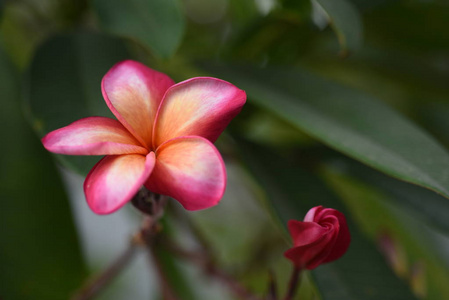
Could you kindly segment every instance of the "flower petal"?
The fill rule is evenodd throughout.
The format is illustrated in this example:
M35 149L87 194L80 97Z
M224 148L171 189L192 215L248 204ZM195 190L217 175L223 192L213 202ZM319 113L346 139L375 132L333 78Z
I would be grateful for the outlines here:
M204 209L216 205L220 200L224 193L226 185L226 172L224 164L220 154L213 144L204 138L193 136L186 136L173 139L161 145L156 152L157 161L153 172L146 184L146 187L153 192L170 196L178 201L188 210L195 210Z
M324 209L322 205L314 207L313 208L309 210L304 218L304 221L307 222L313 222L317 221L316 218L317 215Z
M174 84L174 81L164 74L151 69L140 63L135 61L128 60L119 63L112 67L104 77L102 81L102 90L103 96L109 108L121 123L145 146L151 147L153 125L156 113L164 94L168 88Z
M349 247L351 241L350 232L346 220L345 216L340 212L335 209L332 213L338 220L339 229L338 236L336 240L332 251L329 255L323 262L324 263L333 261L341 257L346 252Z
M153 140L153 146L156 147L169 140L181 136L191 136L189 135L201 136L214 142L229 123L240 111L246 100L246 93L228 82L213 78L202 77L200 78L193 78L177 84L171 87L167 92L157 114L155 124Z
M328 230L316 223L312 222L304 222L293 220L289 220L287 225L291 236L292 236L294 245L296 247L315 242L328 232Z
M105 155L133 153L140 154L147 154L148 152L145 148L141 146L137 140L126 130L121 123L113 119L102 117L89 117L74 122L67 126L48 133L42 140L44 147L48 150L55 153L71 155Z
M297 267L302 268L306 268L311 270L319 266L327 257L332 250L336 237L333 233L328 231L327 233L321 236L316 240L309 244L304 244L300 246L294 247L285 251L284 256L291 260Z
M131 200L133 196L137 193L139 189L148 178L154 168L155 162L155 157L154 152L150 152L146 157L142 155L133 154L116 156L106 156L96 164L92 170L88 174L84 183L84 190L87 202L94 213L101 214L108 214L115 211Z

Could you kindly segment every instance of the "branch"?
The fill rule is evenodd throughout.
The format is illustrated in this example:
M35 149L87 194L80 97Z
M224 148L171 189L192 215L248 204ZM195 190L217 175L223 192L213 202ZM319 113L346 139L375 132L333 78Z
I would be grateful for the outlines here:
M145 216L142 227L134 237L133 237L128 246L122 254L106 269L103 272L86 282L81 289L76 292L71 298L71 300L86 300L91 299L98 295L123 269L130 261L136 252L138 246L146 245L148 249L154 236L160 231L160 227L157 226L159 220L163 214L164 207L167 201L167 197L154 194L145 189L143 189L136 194L132 201L135 206L145 214ZM176 300L170 298L166 300Z
M268 295L267 300L276 300L278 299L277 292L275 276L272 270L270 270L269 273L269 280Z
M161 286L162 294L164 300L178 300L176 294L172 288L167 277L163 267L154 249L150 244L147 248L149 253L150 258L152 259L155 265L156 271L158 275Z
M160 233L161 227L158 222L163 217L164 209L168 199L166 196L156 195L146 190L142 190L140 194L135 197L133 201L134 206L146 214L140 231L138 237L141 243L147 250L150 258L153 262L160 281L163 300L178 300L175 292L171 286L164 270L164 268L154 248L155 237Z
M295 294L298 286L299 284L299 277L301 270L301 269L295 266L292 272L291 278L290 278L288 290L284 300L291 300Z
M101 273L97 275L93 278L87 281L85 285L78 291L72 296L71 300L84 300L91 299L96 296L118 275L129 262L136 252L138 244L133 239L128 246L122 254L106 269Z
M251 293L236 280L232 277L217 267L208 257L201 253L195 252L191 252L181 248L177 245L171 241L163 240L164 244L168 250L182 258L191 262L197 265L207 275L214 277L228 287L235 295L241 299L246 300L263 300L260 298Z

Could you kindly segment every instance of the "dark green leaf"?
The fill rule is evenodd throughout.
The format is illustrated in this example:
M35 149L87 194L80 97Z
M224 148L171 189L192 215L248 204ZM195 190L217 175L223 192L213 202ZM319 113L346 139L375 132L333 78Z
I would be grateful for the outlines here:
M449 198L449 156L446 150L429 135L399 114L369 95L323 79L296 69L288 68L273 68L259 69L248 67L231 67L204 65L205 68L231 81L247 92L251 100L288 121L299 129L335 149L391 176L425 187Z
M32 62L27 83L27 108L30 113L34 128L42 135L56 129L67 125L81 118L92 116L100 116L113 117L102 97L101 90L101 79L114 64L129 57L124 44L121 40L97 34L78 33L70 35L58 36L49 40L39 48ZM85 175L99 158L93 157L60 156L65 164Z
M381 243L386 238L391 240L393 246L385 253L390 259L390 264L400 277L410 282L410 286L424 299L449 299L449 287L444 283L449 281L448 269L439 250L442 246L433 240L432 233L422 221L416 218L415 214L411 213L402 207L394 205L389 196L371 185L360 181L358 177L348 176L341 172L343 165L337 164L322 168L320 173L327 183L340 197L351 210L353 218L357 220L358 228L373 240Z
M20 109L19 86L12 67L0 48L0 100L2 109L0 111L2 146L0 158L0 238L1 242L0 253L0 268L1 296L5 299L68 299L70 294L81 284L86 272L67 199L62 184L50 155L45 150L25 120Z
M348 224L350 228L352 241L348 252L339 260L319 267L312 272L321 293L323 300L380 299L403 300L415 298L405 284L395 276L385 262L384 258L379 254L374 245L359 232L358 227L352 220L339 199L316 177L312 173L302 170L293 160L282 158L276 153L260 146L246 143L239 141L240 148L244 161L266 192L269 204L274 208L280 221L286 226L288 219L302 220L306 212L311 208L318 205L335 208L345 213L348 219Z
M447 50L449 46L449 32L443 29L449 27L449 7L446 2L439 3L436 1L396 1L366 14L366 26L367 30L366 35L376 45L380 45L385 48L394 49L400 49L405 52L413 51L433 54L433 59L437 59L439 55L445 55L447 58Z
M449 201L445 198L426 189L389 177L366 166L343 157L334 161L331 163L341 166L345 173L359 179L364 181L377 188L386 194L391 196L391 200L411 211L415 215L419 216L427 224L449 232L449 220L447 216L449 215Z
M102 25L111 33L136 39L152 49L155 55L166 58L171 56L176 50L182 40L184 29L184 20L179 0L95 0L93 4Z
M3 15L4 8L5 4L5 0L0 0L0 20L2 19Z
M231 16L234 22L239 25L246 24L255 18L259 16L259 13L257 9L255 1L245 0L229 0L229 8Z
M349 0L315 0L322 7L329 17L331 25L336 33L340 44L344 52L345 51L351 51L356 50L361 46L363 34L362 23L359 13Z

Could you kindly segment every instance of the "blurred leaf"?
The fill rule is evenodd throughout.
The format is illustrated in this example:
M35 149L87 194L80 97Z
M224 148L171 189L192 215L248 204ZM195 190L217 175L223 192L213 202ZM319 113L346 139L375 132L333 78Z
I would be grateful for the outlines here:
M177 297L187 300L196 300L197 298L194 292L189 285L188 280L188 276L181 266L180 261L176 258L174 254L167 250L161 242L164 238L164 236L159 236L155 241L153 245L153 254L152 256L155 269L160 268L160 269L166 277L168 286L172 288ZM172 224L168 218L164 218L162 221L162 225L164 228L165 235L172 236L173 232ZM162 293L162 290L158 291ZM161 288L162 284L160 284Z
M363 35L362 22L359 13L349 0L314 0L327 14L330 20L330 24L336 33L343 52L357 50L361 46Z
M0 236L1 243L0 252L0 268L1 296L5 299L67 299L72 291L80 285L86 273L77 238L69 205L60 179L49 154L45 150L25 120L20 109L19 86L16 73L0 48L0 100L2 109L0 111L0 134L2 138L2 152L0 156Z
M179 263L171 253L164 248L156 245L155 248L155 254L159 262L160 266L163 270L169 285L180 299L191 300L195 300L197 299L192 291L188 285L187 276L180 267Z
M240 25L244 25L251 21L259 16L259 13L256 5L256 1L248 0L229 0L229 6L230 14L233 20L233 24Z
M276 116L262 111L257 111L257 112L248 117L245 118L245 135L249 140L260 143L274 146L283 147L301 144L305 144L316 143L316 141L307 136L288 123Z
M447 55L447 50L449 46L449 31L444 29L449 27L449 7L446 2L438 3L435 1L395 1L387 5L383 6L366 14L366 35L371 41L384 47L400 49L406 51L439 53Z
M112 38L98 34L79 33L67 35L57 36L44 43L37 51L30 67L27 85L28 94L26 95L27 105L34 127L41 136L50 131L67 125L81 118L92 116L100 116L113 117L102 97L101 90L101 79L115 63L130 57L123 42L119 39ZM95 157L58 156L65 165L80 173L85 175L99 158Z
M437 136L442 143L447 147L449 146L449 133L447 129L449 126L449 120L447 117L449 114L449 104L447 100L443 100L439 102L428 101L421 103L423 104L414 108L419 111L421 120L428 130Z
M426 189L389 177L366 166L343 157L331 161L331 164L338 168L344 173L365 182L390 196L392 200L415 215L419 216L426 224L445 231L449 235L449 220L447 216L449 215L449 201L445 198Z
M428 188L449 198L449 156L445 149L426 133L412 123L371 96L296 69L288 68L273 68L259 69L248 67L203 65L204 68L231 81L247 92L251 100L288 121L306 133L333 148L391 176Z
M174 54L182 39L184 31L184 18L179 0L94 0L93 5L101 22L105 29L115 34L137 39L151 49L156 56L167 58Z
M3 16L0 31L4 44L5 50L17 65L23 68L27 67L35 50L43 40L57 32L63 30L69 30L77 27L80 21L84 17L87 6L87 0L24 0L16 1L0 0L0 2L6 2L3 12Z
M406 285L393 274L373 244L364 237L358 230L358 225L354 223L339 199L327 189L323 182L311 173L303 170L293 160L280 157L277 153L259 145L251 144L239 140L240 149L244 161L267 194L269 205L273 207L277 217L285 228L289 219L302 220L309 209L318 205L335 208L343 212L347 217L352 239L348 252L339 260L319 267L312 272L315 278L323 300L388 299L394 300L407 299L415 299Z
M0 20L2 20L4 8L5 6L5 0L0 0Z
M284 12L282 13L269 15L263 18L259 18L247 26L234 37L228 45L229 56L233 59L240 61L245 61L254 63L258 65L265 65L269 62L274 62L288 64L300 57L310 48L315 37L317 36L316 31L307 21L301 19L296 15L291 16Z
M424 299L449 299L449 287L445 284L449 279L447 266L439 255L434 243L429 237L429 231L423 222L416 218L415 214L412 214L401 206L391 206L392 199L386 194L376 188L376 184L372 181L365 183L360 180L356 173L354 177L340 172L340 168L331 167L324 168L323 176L326 181L341 198L351 210L361 230L367 233L371 238L378 241L386 236L396 243L396 247L388 251L387 257L394 258L391 262L403 279L412 281L418 275L413 268L418 264L422 265L420 273L422 285L421 292L425 295ZM425 202L428 207L434 204ZM413 289L418 287L412 285Z
M388 4L392 4L390 3L401 1L399 0L351 0L351 1L360 11L364 11L373 9L379 6L385 5Z

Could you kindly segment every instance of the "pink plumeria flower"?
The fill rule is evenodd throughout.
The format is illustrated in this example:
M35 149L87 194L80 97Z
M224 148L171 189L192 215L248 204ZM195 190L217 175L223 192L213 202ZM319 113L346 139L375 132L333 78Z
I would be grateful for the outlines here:
M114 212L132 199L142 185L155 193L167 195L177 200L188 210L204 209L216 205L223 196L226 185L226 175L225 166L220 154L213 144L228 124L240 111L246 100L246 93L226 81L208 77L193 78L176 84L166 75L151 69L137 62L128 60L117 64L109 70L102 80L102 93L107 105L118 120L102 117L90 117L79 120L67 126L51 132L42 139L45 148L51 152L70 155L105 155L88 174L84 183L84 190L88 205L96 214L108 214Z

